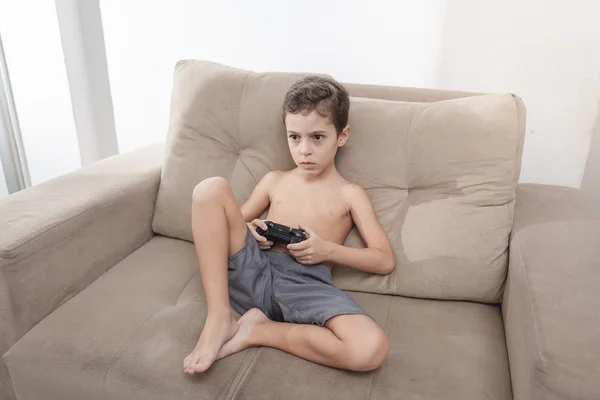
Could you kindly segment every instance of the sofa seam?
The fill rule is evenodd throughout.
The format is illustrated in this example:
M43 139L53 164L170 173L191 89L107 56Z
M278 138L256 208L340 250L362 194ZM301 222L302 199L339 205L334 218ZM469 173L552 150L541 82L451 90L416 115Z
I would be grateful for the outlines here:
M518 180L517 173L518 168L517 167L518 162L517 157L518 150L520 146L521 139L519 133L519 123L521 119L519 113L519 109L517 104L515 100L515 95L511 95L513 99L513 105L515 106L516 120L516 125L515 130L516 134L514 158L513 167L513 172L512 181ZM513 192L511 191L508 195L507 199L504 203L508 203ZM516 182L515 187L515 194L516 192L516 185L519 182ZM523 137L525 134L523 132Z
M411 138L412 126L414 114L414 107L410 107L411 112L408 124L408 129L406 142L405 157L406 184L407 197L405 201L406 203L406 213L404 216L405 219L409 211L410 205L409 199L411 188L410 182L411 180L409 172L409 147ZM394 290L395 294L400 292L400 286L398 282L400 275L395 267L393 273L394 276L393 280ZM384 279L381 285L383 287L387 285ZM430 108L428 106L423 109ZM394 258L396 257L394 253ZM404 243L401 244L404 246Z
M198 273L197 269L190 277L182 288L175 302L175 304L173 307L177 306L179 303L181 296L191 281Z
M168 308L162 308L154 313L144 320L140 326L136 329L119 349L112 358L107 367L104 374L102 382L103 382L103 388L107 396L109 395L108 391L106 387L106 378L113 364L117 358L122 352L125 347L129 344L132 339L147 322L155 316Z
M258 356L259 352L263 351L262 350L262 347L258 347L257 350L252 358L242 376L233 390L230 395L226 397L226 400L231 400L237 393L240 386L244 381L250 370L254 365Z
M255 72L248 71L248 73L244 80L243 86L240 95L238 102L237 121L236 125L237 127L237 141L236 145L238 152L238 160L239 158L240 147L241 135L241 118L240 118L242 106L242 100L246 91L247 83L251 76L255 74Z
M539 324L535 313L533 307L533 303L531 293L532 289L526 272L525 265L525 261L523 257L522 249L520 241L518 237L516 237L512 240L515 241L518 248L518 254L520 262L520 272L522 273L525 287L525 294L529 307L528 307L531 317L535 342L533 345L534 349L535 347L534 362L539 360L543 365L544 361L539 348L540 340ZM538 371L539 369L538 365L534 365L535 371ZM540 381L544 386L544 384Z
M15 399L18 399L17 392L17 390L14 384L10 369L8 367L4 358L5 354L9 351L7 350L6 352L2 354L2 362L4 362L4 367L8 374L9 382L8 381L9 392L11 388Z
M255 185L258 183L258 180L251 171L250 169L242 159L241 153L242 152L238 153L238 159L239 163L243 165L243 166L254 181Z
M513 173L512 180L515 184L514 189L510 191L504 204L506 207L506 226L510 224L510 228L508 232L507 249L509 251L510 243L510 235L514 228L515 204L513 204L512 219L511 223L511 215L509 203L512 195L512 202L516 203L516 193L518 185L517 167L518 163L517 156L521 141L519 134L519 126L520 116L518 104L516 102L515 95L511 94L515 108L516 116L516 128L515 126L516 137L513 167ZM505 286L506 278L501 288L503 293ZM499 293L498 301L501 301L502 293Z
M407 182L406 180L407 188L407 192L410 192L410 188L409 167L409 163L408 159L409 155L409 146L411 137L413 116L414 116L414 108L410 107L411 112L408 124L405 154L405 166L406 174Z
M391 317L393 306L395 299L396 298L392 295L388 312L384 329L384 331L388 336L388 332L389 322L391 318ZM370 384L369 395L368 400L371 400L372 398L373 391L373 387L375 383L375 379L383 367L383 364L382 366L372 373L371 381ZM391 348L391 343L390 346Z

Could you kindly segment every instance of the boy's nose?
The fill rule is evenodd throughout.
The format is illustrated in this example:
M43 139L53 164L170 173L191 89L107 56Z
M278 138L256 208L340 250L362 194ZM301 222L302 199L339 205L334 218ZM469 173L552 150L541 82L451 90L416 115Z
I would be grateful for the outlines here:
M311 151L309 147L307 146L302 146L300 150L300 154L304 156L312 154L311 153Z

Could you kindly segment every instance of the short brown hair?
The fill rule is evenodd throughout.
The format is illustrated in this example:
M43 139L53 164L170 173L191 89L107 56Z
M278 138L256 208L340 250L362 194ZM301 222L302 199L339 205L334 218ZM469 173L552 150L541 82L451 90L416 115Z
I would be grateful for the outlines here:
M350 102L347 90L338 82L334 79L318 76L307 76L291 86L285 96L283 108L283 115L284 123L287 112L294 114L301 112L307 114L316 109L319 114L324 117L329 117L335 127L338 136L348 123L349 108Z

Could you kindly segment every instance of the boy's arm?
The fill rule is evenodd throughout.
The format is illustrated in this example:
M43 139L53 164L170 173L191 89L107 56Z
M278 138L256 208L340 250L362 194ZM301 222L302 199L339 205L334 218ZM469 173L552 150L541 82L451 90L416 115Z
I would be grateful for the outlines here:
M241 211L245 221L247 223L259 217L270 204L270 191L281 176L283 171L270 171L257 183L253 191L248 199L241 207Z
M329 250L329 260L337 264L340 264L363 271L380 274L389 274L395 269L395 258L387 235L381 226L375 214L371 203L364 189L357 185L353 184L349 189L349 195L348 199L351 213L353 220L366 246L362 249L353 248L328 242Z

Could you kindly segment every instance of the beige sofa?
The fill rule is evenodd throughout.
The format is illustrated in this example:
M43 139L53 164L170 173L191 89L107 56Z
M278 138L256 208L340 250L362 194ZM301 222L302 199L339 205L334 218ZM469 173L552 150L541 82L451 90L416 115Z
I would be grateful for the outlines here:
M218 361L206 374L192 376L182 373L182 361L195 345L206 317L206 304L191 236L191 196L194 186L207 176L226 176L240 203L248 197L255 183L269 170L295 167L287 148L280 103L289 85L304 74L251 72L204 61L182 61L175 68L169 128L165 143L118 155L0 200L0 398L21 400L108 399L474 399L600 399L600 215L578 189L555 186L518 183L525 130L525 108L517 96L347 84L352 98L350 139L336 157L340 174L364 186L394 247L397 269L388 276L370 276L337 264L333 270L334 282L353 296L387 332L391 342L391 352L383 366L374 372L356 373L320 366L271 348L252 348ZM347 237L347 246L364 246L355 229Z

